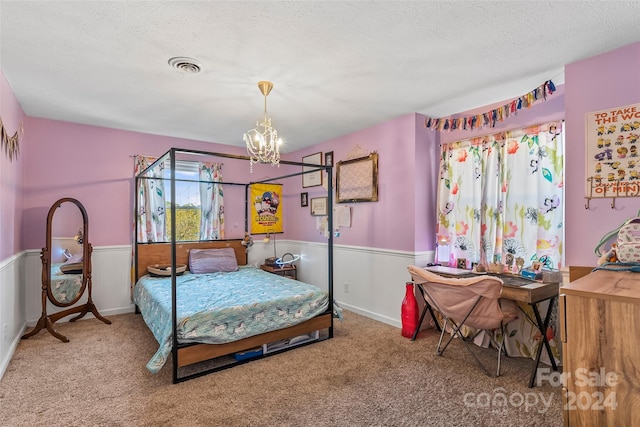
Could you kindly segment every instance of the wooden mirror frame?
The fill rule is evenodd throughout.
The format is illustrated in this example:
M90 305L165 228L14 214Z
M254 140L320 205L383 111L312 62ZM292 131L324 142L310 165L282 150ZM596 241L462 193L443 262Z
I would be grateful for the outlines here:
M53 325L56 321L73 314L80 313L68 321L74 322L90 312L98 319L109 325L111 321L103 317L98 311L92 300L91 258L92 246L89 242L87 213L84 207L78 200L71 198L62 198L55 202L50 208L47 219L46 246L41 250L42 270L42 314L33 330L21 337L26 339L36 334L42 329L46 329L54 336L64 342L69 342L68 338L56 331ZM83 221L82 232L83 257L82 284L76 296L67 302L58 301L52 291L51 286L52 245L53 223L53 217L57 209L67 202L75 204L81 212ZM70 308L53 314L47 315L47 300L56 306ZM77 303L86 291L87 295L87 302L74 307L70 307Z

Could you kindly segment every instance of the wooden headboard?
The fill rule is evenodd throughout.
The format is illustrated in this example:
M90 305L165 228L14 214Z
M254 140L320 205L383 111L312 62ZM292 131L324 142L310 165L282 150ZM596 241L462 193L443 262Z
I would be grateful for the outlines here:
M189 251L194 249L226 248L230 247L234 249L238 265L247 265L247 252L246 247L241 244L242 239L237 240L226 240L214 241L192 242L182 242L176 243L176 263L188 265ZM136 280L147 274L147 266L159 264L171 264L171 243L137 243L136 245L138 260Z

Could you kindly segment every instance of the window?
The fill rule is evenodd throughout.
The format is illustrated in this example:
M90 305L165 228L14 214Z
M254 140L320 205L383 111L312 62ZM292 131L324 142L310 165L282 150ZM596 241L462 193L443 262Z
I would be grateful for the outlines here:
M199 176L198 163L194 162L176 160L176 169L175 173L176 179L176 222L178 226L176 230L176 241L195 241L199 240L200 233L201 213L201 204L199 184ZM167 240L169 240L172 232L170 189L165 187L167 196L166 207L165 211L167 215L166 222L166 232ZM168 180L170 177L170 171L166 171ZM167 184L171 181L164 181Z
M146 172L146 178L140 179L137 193L138 207L138 241L153 242L171 241L172 226L171 209L175 204L176 220L176 241L218 240L224 238L224 217L223 188L220 163L213 163L176 160L175 181L175 201L171 200L170 180L171 174L167 161L162 163L152 170ZM146 168L154 159L138 156L136 160L136 173Z

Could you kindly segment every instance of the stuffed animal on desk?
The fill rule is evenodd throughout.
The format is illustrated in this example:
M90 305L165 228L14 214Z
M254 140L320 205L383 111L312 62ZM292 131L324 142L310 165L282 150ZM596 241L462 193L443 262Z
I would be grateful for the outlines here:
M617 244L613 243L611 247L607 252L600 256L597 263L599 265L603 265L607 263L617 262L618 260L616 251L617 249Z

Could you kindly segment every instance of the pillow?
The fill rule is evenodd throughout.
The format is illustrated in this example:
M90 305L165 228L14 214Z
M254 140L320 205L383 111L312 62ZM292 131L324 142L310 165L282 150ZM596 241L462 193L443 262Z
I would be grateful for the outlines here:
M84 253L80 252L73 255L64 262L60 267L60 271L64 274L82 274L83 264L83 254Z
M223 248L221 249L192 249L189 253L189 270L194 274L221 272L231 272L239 270L234 249L232 248Z
M69 258L65 261L65 264L76 263L81 263L83 260L83 252L79 252L75 254L74 254Z

